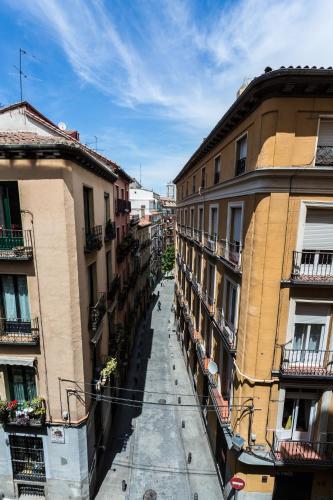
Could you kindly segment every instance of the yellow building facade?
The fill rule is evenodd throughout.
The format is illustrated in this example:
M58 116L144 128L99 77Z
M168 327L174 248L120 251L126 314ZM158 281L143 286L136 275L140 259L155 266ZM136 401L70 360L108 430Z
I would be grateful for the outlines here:
M333 482L330 472L333 462L333 411L332 392L333 370L332 312L333 296L333 97L333 71L329 69L290 68L273 71L268 67L265 73L251 82L196 151L175 179L177 190L176 311L179 335L185 359L198 395L226 498L233 494L230 479L235 475L245 480L245 486L238 498L255 499L285 498L320 499L333 498Z

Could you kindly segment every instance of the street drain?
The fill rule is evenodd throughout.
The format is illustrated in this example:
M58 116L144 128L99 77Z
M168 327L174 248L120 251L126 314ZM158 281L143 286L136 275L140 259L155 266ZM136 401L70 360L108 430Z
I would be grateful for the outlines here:
M166 399L159 399L158 402L160 404L166 404ZM153 490L149 490L147 491L151 491ZM149 498L148 496L147 498Z
M156 500L157 498L157 493L153 490L150 489L146 491L143 497L143 500Z

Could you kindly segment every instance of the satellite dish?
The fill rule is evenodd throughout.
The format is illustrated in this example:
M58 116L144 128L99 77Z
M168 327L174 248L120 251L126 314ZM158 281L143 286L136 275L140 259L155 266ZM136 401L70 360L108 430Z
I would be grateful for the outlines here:
M211 361L213 360L209 361L208 366L208 370L210 374L214 375L218 372L218 368L217 364L213 361Z
M62 130L63 131L65 131L67 127L65 123L63 122L59 122L58 124L58 128Z

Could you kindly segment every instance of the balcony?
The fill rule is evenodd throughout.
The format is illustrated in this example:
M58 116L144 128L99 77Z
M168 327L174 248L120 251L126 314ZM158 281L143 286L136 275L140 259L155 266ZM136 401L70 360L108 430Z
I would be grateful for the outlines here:
M120 263L125 259L127 255L131 252L134 241L135 241L131 233L129 233L124 237L120 243L118 243L116 251L117 255L117 262Z
M214 377L208 373L209 383L209 391L215 411L219 422L222 427L229 425L230 421L230 415L229 402L223 398L220 392L217 387Z
M189 331L191 339L193 344L195 344L198 342L202 341L202 338L199 331L195 329L193 324L192 321L190 321L189 326Z
M189 306L187 301L185 300L184 299L183 310L184 318L186 322L190 322L192 318Z
M5 260L26 261L31 260L33 256L33 252L32 235L31 230L5 229L0 228L0 260Z
M0 410L0 421L5 424L19 426L23 426L40 427L44 425L45 421L46 412L45 399L38 397L34 397L31 401L19 402L17 400L1 402L2 403Z
M203 240L203 231L199 229L194 229L193 232L193 238L197 243L202 244Z
M185 274L186 278L190 281L192 280L192 272L189 267L189 265L188 267L185 263Z
M317 378L324 377L324 378L333 377L333 351L323 350L301 350L286 348L286 347L282 349L282 353L280 369L280 373L282 376L295 377L313 377Z
M99 225L86 230L85 231L85 251L86 253L90 253L101 249L103 244L102 237L102 227L103 226Z
M116 238L116 230L115 223L110 220L109 220L105 223L104 230L104 239L106 242L111 241Z
M221 259L225 261L226 264L236 272L241 272L242 268L241 267L241 261L242 249L239 243L228 242L230 241L223 239L218 241L217 248L217 254Z
M198 342L196 344L196 348L197 356L201 369L204 375L208 375L208 362L209 364L210 359L206 354L205 350L202 344Z
M105 292L101 292L103 293L100 293L97 301L95 305L91 307L89 307L89 328L94 332L96 332L101 324L107 308L107 295Z
M276 461L291 465L304 465L308 464L315 465L333 465L333 442L325 442L305 440L281 440L276 438L273 449L273 454Z
M333 284L333 252L317 251L300 251L302 252L293 251L293 266L291 278L291 281L295 283L308 284Z
M29 321L15 318L16 319L0 318L0 344L13 345L39 345L39 327L38 318L33 319Z
M223 309L217 307L215 318L215 322L223 337L230 351L236 352L236 337L237 331L234 326L229 323L225 318Z
M205 307L210 315L213 316L215 312L215 300L211 297L209 295L207 291L202 291L201 293L201 297Z
M128 213L130 213L131 209L131 202L124 199L119 199L118 197L115 201L115 213L118 215Z
M333 147L331 146L317 146L315 165L318 166L323 166L321 167L329 166L329 167L333 166Z
M192 277L192 282L191 280L192 286L196 294L199 295L201 294L201 285L197 279L197 278L193 272Z
M192 227L188 226L186 226L186 235L188 238L192 238L193 236L193 231Z
M245 158L241 158L236 161L235 174L235 176L238 176L244 173L245 173L246 167L246 156Z
M117 293L120 286L120 279L118 275L116 275L112 280L109 286L109 288L107 293L107 297L108 301L113 301Z
M204 234L204 246L211 252L215 254L216 253L217 243L217 237L216 233L210 234L206 232Z

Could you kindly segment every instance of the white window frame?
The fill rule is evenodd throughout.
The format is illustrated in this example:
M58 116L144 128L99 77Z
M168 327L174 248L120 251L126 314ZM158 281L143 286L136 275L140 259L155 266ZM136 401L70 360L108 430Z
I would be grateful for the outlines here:
M212 233L212 209L215 208L217 209L217 229L216 236L218 240L219 226L219 204L213 203L215 204L209 204L209 227L208 225L209 230L208 233L210 237Z
M248 158L248 130L246 130L246 131L242 133L236 138L235 139L234 146L235 160L235 164L236 166L237 158L237 146L239 141L246 137L247 143L247 154L246 158Z
M243 229L244 209L244 201L240 201L238 202L230 202L228 203L227 212L227 222L226 235L226 239L229 243L230 241L231 221L232 208L241 208L241 220L240 224L241 228L240 233L240 245L242 248L243 244Z
M299 213L298 227L296 247L296 251L301 252L303 249L303 244L305 227L307 211L308 208L318 208L318 210L323 209L333 209L333 202L327 202L325 201L321 202L317 202L309 200L302 200L301 203Z
M223 286L223 296L222 300L223 316L226 317L225 314L226 310L227 286L227 282L229 282L235 289L236 287L236 297L235 318L235 323L234 321L235 333L238 329L239 312L240 294L240 285L233 280L228 276L224 275ZM227 325L226 326L228 329Z

